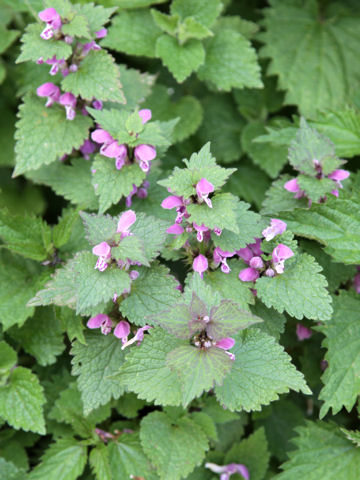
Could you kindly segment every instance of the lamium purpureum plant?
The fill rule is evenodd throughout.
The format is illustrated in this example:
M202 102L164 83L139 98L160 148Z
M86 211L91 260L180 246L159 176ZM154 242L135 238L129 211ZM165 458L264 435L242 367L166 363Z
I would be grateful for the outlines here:
M2 113L0 128L0 479L8 480L116 480L132 478L139 480L291 480L358 480L360 471L359 378L360 319L360 201L357 163L360 153L359 75L360 8L354 1L280 0L245 2L226 0L104 0L88 1L51 0L23 2L3 1L0 7L0 94Z

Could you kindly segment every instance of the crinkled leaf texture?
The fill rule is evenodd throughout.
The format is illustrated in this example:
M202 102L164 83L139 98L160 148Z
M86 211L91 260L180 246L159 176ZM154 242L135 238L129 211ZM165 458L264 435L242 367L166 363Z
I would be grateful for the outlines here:
M358 373L360 369L360 300L356 293L341 291L339 295L333 297L334 311L331 321L322 326L316 328L326 336L323 345L328 350L325 356L328 366L322 377L324 385L319 397L324 403L321 408L320 413L322 419L331 407L334 415L340 411L343 406L350 412L354 405L360 393L360 381Z
M179 480L190 473L194 468L201 463L208 448L208 441L204 432L200 426L191 419L187 417L181 417L175 421L164 412L152 412L145 417L141 422L140 435L141 442L145 452L156 466L160 480Z
M252 329L235 336L236 342L232 350L235 355L235 360L231 370L224 380L223 385L215 388L216 397L221 404L232 411L237 410L243 410L247 411L260 410L262 405L266 405L279 398L279 394L286 393L291 389L308 394L311 393L307 386L303 376L292 364L289 355L285 353L282 346L277 343L273 337L257 329Z
M86 345L82 344L78 341L74 341L71 353L73 356L72 364L73 364L72 374L78 376L77 381L84 407L84 413L87 414L100 405L104 405L112 398L119 398L124 391L123 385L116 379L111 377L117 371L124 361L125 355L121 348L121 341L112 334L106 335L102 335L100 332L88 331L85 334Z
M89 129L92 124L91 118L79 114L71 121L66 119L65 108L57 104L47 108L44 104L44 99L37 98L30 94L24 97L24 103L20 106L19 115L20 119L17 124L16 139L17 139L16 150L16 166L14 172L14 177L30 170L36 170L43 165L48 165L61 157L65 154L70 154L73 149L78 149L83 143L88 136Z
M298 254L291 260L285 262L285 272L272 278L264 276L260 278L256 281L257 296L264 302L267 307L272 307L281 313L285 311L294 317L300 320L305 317L315 320L325 321L330 319L332 313L331 298L327 288L327 282L325 277L319 273L322 269L312 256L305 254Z
M297 427L298 436L293 441L297 448L290 453L290 459L281 466L284 472L275 477L280 480L315 480L323 479L334 480L357 480L360 468L360 450L348 440L344 436L336 424L321 422L312 422L308 421L304 427Z

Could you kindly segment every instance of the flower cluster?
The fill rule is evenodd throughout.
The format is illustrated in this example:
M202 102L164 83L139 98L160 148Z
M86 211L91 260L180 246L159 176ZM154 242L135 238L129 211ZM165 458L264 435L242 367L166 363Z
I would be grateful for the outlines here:
M98 314L95 316L90 318L87 323L87 327L91 329L95 329L100 328L102 334L107 335L114 329L113 334L122 341L122 349L124 349L128 346L134 343L140 345L144 337L144 332L153 327L146 325L138 329L137 330L132 338L129 341L128 339L131 329L130 325L126 320L122 320L116 324L108 315L104 314Z
M205 463L205 467L211 470L212 472L220 474L220 480L229 480L232 474L238 473L246 480L250 480L249 472L246 466L242 464L233 463L221 466L213 463Z
M156 156L156 148L150 145L142 144L137 146L132 150L125 144L120 144L104 129L99 128L91 133L91 139L95 142L101 145L100 150L100 154L106 157L115 159L115 163L116 169L121 170L124 165L131 162L131 158L133 155L133 161L137 162L142 170L146 173L150 172L151 162ZM152 115L150 109L143 109L138 112L143 124L150 120ZM146 191L146 187L142 187L141 194L140 194L135 185L135 192L130 194L130 206L131 204L131 196L137 193L142 198L143 192Z

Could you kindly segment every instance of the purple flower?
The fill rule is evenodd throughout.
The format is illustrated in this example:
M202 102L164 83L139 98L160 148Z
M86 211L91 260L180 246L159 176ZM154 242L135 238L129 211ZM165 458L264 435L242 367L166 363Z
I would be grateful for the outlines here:
M98 256L98 259L94 268L99 270L101 272L105 271L107 269L108 265L108 261L111 257L111 248L109 244L105 241L93 247L92 252L94 255Z
M94 40L92 41L87 43L83 45L81 54L83 55L81 56L85 56L92 50L101 50L101 48Z
M267 268L265 272L265 276L270 277L274 277L275 275L275 271L271 268Z
M236 252L239 256L241 258L248 264L253 257L262 255L263 253L261 249L261 239L257 238L255 242L256 243L248 244L247 247L246 247L236 251Z
M75 96L71 93L67 92L67 93L62 94L59 99L59 103L65 106L66 116L67 120L72 120L76 117L76 113L75 109L77 101Z
M214 186L204 178L202 178L196 185L196 192L198 196L198 199L200 203L204 201L210 207L208 208L212 208L212 203L208 196L210 193L214 192Z
M131 226L135 223L136 219L136 215L134 211L132 210L128 210L122 214L118 222L117 231L117 233L121 233L121 238L131 235L130 231L129 230Z
M60 91L59 87L50 82L48 82L43 84L37 88L37 95L40 97L47 97L47 101L45 105L47 107L49 107L53 105L53 103L58 102L60 97Z
M132 281L136 280L139 276L139 272L137 270L133 270L129 272L129 276Z
M64 58L60 59L57 59L55 54L52 58L46 60L46 62L48 65L52 65L51 70L50 68L49 74L53 76L57 74L60 68L60 70L62 70L64 76L66 76L64 73L64 69L66 69L66 65L67 65Z
M197 240L200 242L202 242L204 237L204 233L209 231L208 227L207 227L203 224L200 226L195 223L193 223L193 226L197 232Z
M166 209L170 209L178 207L183 206L183 201L182 197L172 195L170 196L169 196L164 199L161 204L162 208Z
M99 31L95 32L96 38L99 39L106 37L107 33L107 29L105 28L100 29Z
M208 268L208 261L206 257L204 255L200 254L198 256L194 258L193 263L193 270L198 273L199 273L200 277L203 278L203 274Z
M280 220L276 219L271 219L271 222L270 227L268 227L262 231L262 235L264 236L266 241L268 241L272 240L275 236L280 235L285 231L287 227L286 223Z
M216 227L213 229L213 232L218 236L220 236L222 232L222 229L220 229Z
M122 346L122 350L126 348L128 346L136 342L137 342L138 347L140 345L144 337L144 332L152 328L151 326L145 325L145 326L138 329L133 338L128 341L125 342Z
M101 144L105 144L106 146L115 140L112 137L106 130L102 129L96 129L91 133L91 137L94 142Z
M357 293L360 293L360 273L357 273L354 278L354 287Z
M47 40L51 39L54 35L62 26L61 18L57 11L53 8L48 8L43 10L38 13L39 18L47 24L45 28L40 35L41 39Z
M94 317L90 318L87 323L87 327L91 329L101 328L101 332L105 335L109 334L111 332L113 324L111 319L105 314L99 314Z
M143 125L144 124L148 122L152 117L152 113L150 109L140 109L138 113L142 120Z
M349 177L350 173L349 171L342 169L337 169L330 174L329 173L328 178L333 180L337 186L338 187L330 192L335 196L338 197L339 193L337 188L343 188L341 181L344 180Z
M86 139L83 144L79 149L85 159L89 161L90 157L89 155L93 153L95 150L95 144L88 139Z
M150 163L156 156L156 150L153 146L144 144L135 147L134 151L134 155L139 164L140 168L145 172L149 172L151 164Z
M312 335L312 331L305 326L299 323L297 323L296 328L296 334L299 341L302 341L311 337Z
M131 191L127 197L126 196L125 204L128 209L132 204L132 197L137 193L138 189L134 183Z
M284 188L288 191L292 193L295 193L294 198L297 199L301 198L306 195L304 191L300 189L297 178L295 178L290 180L284 184Z
M261 269L264 267L264 263L261 257L257 256L253 256L255 257L252 257L249 263L250 267L256 269Z
M100 100L94 100L92 103L93 108L97 110L102 110L103 106L103 102Z
M235 354L231 353L231 352L226 351L229 350L235 345L235 341L234 339L230 337L226 337L215 343L215 347L225 350L227 355L231 358L230 359L234 361L235 359Z
M231 270L227 263L227 262L226 258L230 258L230 257L234 256L235 252L223 251L220 247L216 247L214 250L213 255L213 259L215 263L217 265L221 263L221 271L226 274L230 273Z
M293 251L288 246L281 244L280 244L276 247L275 247L272 253L272 258L274 266L275 271L279 274L282 274L284 271L284 261L290 258L294 255Z
M241 270L239 274L239 279L245 282L252 282L256 280L260 276L258 271L256 269L249 267L251 268L246 268Z
M125 322L124 320L119 322L116 326L114 330L114 334L117 338L121 339L123 344L125 344L128 340L128 336L130 333L130 325L126 320Z
M229 480L231 475L235 473L239 473L245 480L250 480L249 472L246 466L242 464L231 463L227 465L221 466L211 463L205 463L205 467L211 470L212 472L221 474L220 480Z
M168 234L179 235L183 233L184 233L184 228L180 225L175 223L175 224L169 227L166 231Z

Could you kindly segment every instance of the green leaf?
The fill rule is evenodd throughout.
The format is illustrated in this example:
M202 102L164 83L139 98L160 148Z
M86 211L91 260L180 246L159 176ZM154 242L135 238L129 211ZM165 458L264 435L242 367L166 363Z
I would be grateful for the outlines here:
M89 462L92 469L95 475L96 480L108 480L112 478L112 474L110 466L109 455L109 450L107 446L103 444L99 444L94 447L91 451L89 457Z
M160 328L154 328L149 331L139 347L133 347L127 355L126 360L118 373L117 377L129 390L134 392L142 399L155 403L155 405L172 405L176 406L181 404L182 396L178 376L166 365L166 355L185 342L177 339Z
M165 222L152 216L139 213L135 222L131 229L132 233L144 241L145 254L149 261L155 259L159 254L167 237L166 230L169 225L168 222Z
M83 331L84 331L84 326L82 322L82 318L76 315L74 311L69 308L64 307L57 310L57 315L60 320L62 327L63 331L67 333L69 340L72 341L76 338L81 344L86 344L86 343Z
M66 244L70 239L74 225L78 220L79 213L78 210L69 209L63 211L62 216L59 220L57 225L54 226L52 234L54 245L56 248L60 248Z
M257 300L255 304L251 308L251 312L258 317L259 317L264 321L261 323L255 323L254 327L274 337L279 342L280 335L285 331L286 318L284 314L281 314L272 308L267 308L264 304Z
M205 62L205 51L201 41L194 39L190 40L181 46L176 39L165 34L163 34L156 40L156 57L161 58L163 63L173 75L177 81L177 82L182 83L192 72L197 71L200 66Z
M169 35L176 36L176 32L178 27L179 19L179 15L170 15L163 13L156 9L151 9L150 11L154 21L159 28L164 32L168 33Z
M124 299L120 305L120 311L131 322L142 326L150 322L149 317L156 317L162 311L178 302L180 298L180 292L176 288L178 284L174 277L169 274L168 268L161 264L155 263L149 269L145 268L138 268L140 275L131 285L131 294Z
M304 174L312 176L316 176L318 171L314 162L316 159L319 164L324 175L328 175L340 166L344 162L335 155L335 148L332 142L327 138L320 134L313 128L308 125L304 118L300 119L300 128L297 133L295 139L291 142L289 150L289 162L295 169Z
M209 82L211 85L215 85L218 90L229 91L234 87L239 88L247 87L254 88L260 88L263 86L260 75L260 68L257 61L256 53L248 40L242 35L234 30L228 29L217 31L216 35L205 42L206 52L206 57L205 64L200 67L198 74L200 80Z
M26 431L31 431L45 435L45 423L43 413L43 405L45 402L45 398L42 387L39 382L38 378L29 369L21 367L16 367L11 373L6 384L0 387L0 416L10 425L16 429L22 429Z
M355 294L341 290L339 295L333 297L334 308L334 312L330 323L316 328L326 336L322 346L328 349L325 358L328 362L328 366L323 375L322 379L324 386L319 396L320 399L324 401L320 411L320 418L324 417L331 407L334 415L340 411L344 406L350 412L354 405L360 392L360 380L357 373L360 366L359 348L360 344L360 336L358 327L359 319L359 311L360 301Z
M295 234L316 240L325 245L325 252L329 254L335 261L347 264L360 264L360 201L357 194L340 193L340 197L338 198L331 196L325 204L312 205L311 210L297 209L292 212L285 212L281 214L281 218L286 222L288 226Z
M112 247L111 252L112 255L115 260L120 260L125 262L129 260L133 262L137 262L148 267L150 265L145 254L144 245L142 240L139 237L131 235L122 239L118 246Z
M256 282L256 286L258 298L268 307L272 307L281 313L285 310L290 315L300 320L305 317L315 320L325 321L330 319L332 314L331 298L326 288L327 282L324 276L320 274L322 270L313 257L307 254L300 254L294 258L286 261L284 273L271 278L267 277L261 277Z
M217 432L216 425L214 421L211 416L207 414L202 411L200 412L195 412L192 412L191 418L202 428L205 433L209 438L210 439L216 441L218 440L217 436Z
M184 21L180 23L178 31L177 39L178 38L180 44L184 44L186 42L191 38L201 40L205 38L213 35L212 31L203 25L194 18L192 17L187 17Z
M22 469L20 469L11 462L10 461L6 461L4 458L0 458L0 470L4 479L5 480L22 480L24 479L25 471Z
M235 443L227 453L224 460L225 464L235 463L239 461L239 459L245 459L241 461L245 463L250 475L251 480L263 480L268 468L270 458L270 454L268 448L264 428L258 429L248 437L239 443Z
M89 100L95 98L98 100L125 103L125 99L121 89L120 76L119 70L114 61L113 57L103 50L91 50L85 58L81 62L77 71L66 76L62 81L61 86L64 91L69 91L76 96L80 96L84 99Z
M0 54L3 54L19 35L20 32L16 30L8 30L4 25L0 25Z
M225 376L228 374L232 366L232 361L225 351L219 348L213 347L204 350L188 345L183 345L171 351L166 358L166 364L177 373L180 381L182 392L182 404L185 407L195 398L200 396L204 391L208 391L217 385L221 385Z
M103 273L94 268L96 263L96 256L89 252L80 252L75 258L73 266L76 289L75 294L77 297L76 307L78 313L85 313L89 307L94 307L101 303L112 299L115 293L119 296L126 290L130 290L130 279L128 273L124 270L122 270L115 266L107 268Z
M86 17L93 37L95 36L94 34L98 31L108 22L111 15L116 11L117 7L105 8L100 5L95 5L92 3L87 2L83 5L77 4L75 6L78 14L82 15Z
M100 243L104 241L112 241L116 233L117 227L117 220L109 215L102 215L90 214L86 212L82 211L80 214L84 224L86 234L86 238L91 245L95 245Z
M151 458L156 467L161 480L179 480L191 472L195 466L200 465L208 448L208 444L206 436L201 427L188 417L182 417L174 422L168 415L162 412L153 412L144 417L141 423L140 436L142 445L146 454Z
M274 338L256 329L251 329L237 335L235 345L232 350L235 355L235 360L229 374L225 379L222 386L216 387L215 391L218 401L232 411L237 410L251 411L256 410L261 410L261 405L266 405L279 398L279 394L286 393L291 389L308 394L311 393L305 382L303 375L294 367L288 354L284 352L283 347L275 342Z
M155 57L155 42L162 32L155 23L149 10L145 9L143 10L121 11L114 19L107 35L102 42L103 46L131 55L146 56L151 58ZM132 27L129 29L129 24Z
M243 248L248 244L254 243L255 239L261 237L261 232L266 226L265 222L258 213L249 211L250 205L241 201L237 203L237 210L236 214L237 218L238 234L228 230L223 230L220 236L212 233L212 239L215 245L220 247L222 250L231 252Z
M272 8L266 9L264 25L267 31L258 37L266 45L262 50L262 55L272 59L267 73L279 76L279 89L287 91L285 98L285 104L298 105L302 114L310 116L321 110L335 109L345 104L351 92L351 88L357 84L359 73L359 65L353 61L359 39L359 17L353 13L349 14L345 10L335 15L330 9L325 8L320 17L317 2L310 1L305 4L293 1L285 3L277 0L271 4Z
M212 308L210 314L210 321L207 330L212 338L216 340L220 340L225 337L232 336L240 330L247 328L255 324L261 323L263 320L247 311L240 308L238 304L230 300L222 300L219 306Z
M210 28L214 23L216 19L221 12L223 6L220 0L174 0L171 5L171 14L178 14L183 20L187 17L192 17L205 26Z
M254 163L264 170L271 178L276 178L284 166L287 162L287 148L281 146L277 146L270 143L265 145L253 142L257 137L266 132L265 125L260 120L248 123L243 130L241 138L243 150L250 156Z
M108 447L109 451L111 470L114 479L131 478L131 475L141 477L145 477L149 475L150 467L149 462L142 449L138 433L132 433L130 434L124 433L115 441L110 443Z
M71 165L65 165L61 162L57 162L41 167L35 171L27 172L26 176L36 183L50 186L57 194L62 196L73 204L92 210L98 209L98 202L92 182L92 177L91 170L88 160L77 158L71 162Z
M9 373L12 367L16 364L17 360L17 355L14 349L4 341L0 341L0 377L5 374Z
M312 201L318 203L323 198L330 194L335 185L333 180L326 178L319 179L315 177L310 177L303 175L299 175L297 178L297 182L301 190L305 192L307 197Z
M121 349L121 341L113 335L103 335L100 333L86 330L85 335L86 345L81 344L78 340L74 342L71 352L73 356L72 363L73 367L72 374L79 377L77 381L84 407L85 416L100 405L104 405L112 398L119 398L124 390L123 385L116 379L112 378L113 374L117 372L124 360L124 353Z
M137 164L129 165L125 165L120 171L116 169L114 161L100 156L98 156L93 164L93 169L96 170L93 176L93 184L96 188L95 191L99 198L99 212L102 213L106 211L110 206L119 202L121 198L129 195L133 188L133 185L140 186L146 176L145 172L143 172Z
M76 15L67 23L61 26L61 30L64 35L74 36L80 38L91 39L91 35L89 29L89 25L86 17L81 15Z
M60 321L56 317L53 309L49 308L37 309L34 317L30 319L19 329L13 329L9 332L10 336L16 340L28 354L34 356L37 362L43 366L50 365L56 362L56 357L64 351L65 347Z
M293 442L296 446L296 450L293 450L289 455L290 459L281 466L284 472L276 476L280 480L300 480L305 478L308 480L317 480L321 478L332 480L356 480L360 466L360 450L353 445L350 441L345 438L336 424L330 424L323 422L318 423L307 421L306 426L296 428L298 435Z
M130 110L134 109L141 103L150 95L155 79L155 77L147 73L142 73L137 70L129 68L125 65L119 65L120 75L121 81L123 88L123 92L126 99L126 107Z
M18 63L26 61L37 61L40 57L45 61L52 58L55 55L59 59L63 58L66 59L71 55L72 49L70 45L63 41L59 41L53 38L46 41L39 36L44 28L44 24L38 23L29 24L21 40L22 44L21 53L16 62Z
M202 100L202 104L204 111L204 120L197 134L201 143L204 143L210 140L213 154L220 162L229 163L238 159L241 155L240 133L244 125L244 121L237 111L233 101L229 95L215 94L205 96Z
M29 475L29 480L58 480L62 478L69 480L76 480L83 472L87 459L87 448L78 441L70 437L58 438L55 443L52 443L45 453L40 464L35 467L33 471Z
M10 215L6 209L0 209L0 237L4 243L6 248L27 258L40 261L45 260L50 248L51 234L51 229L41 218L27 215L23 216L17 215Z
M279 212L293 210L300 207L307 208L308 206L308 200L305 198L295 199L293 194L285 189L284 186L287 181L293 178L289 175L281 175L278 179L274 181L270 187L266 192L266 197L263 202L262 207L261 213L265 215L271 215L275 216L279 214Z
M200 225L204 224L211 229L217 228L230 230L232 232L239 233L239 229L237 223L237 214L238 198L229 193L216 194L211 200L212 202L212 208L209 208L207 204L191 204L187 206L187 210L191 217L191 221Z
M82 115L78 115L71 121L66 119L65 110L59 105L54 105L50 108L45 107L43 100L32 95L28 95L24 97L24 102L20 107L20 119L17 124L17 130L15 136L17 140L16 149L16 165L13 176L17 176L29 170L35 170L44 165L48 165L64 155L71 153L73 149L78 149L87 137L89 129L92 124L91 118Z

